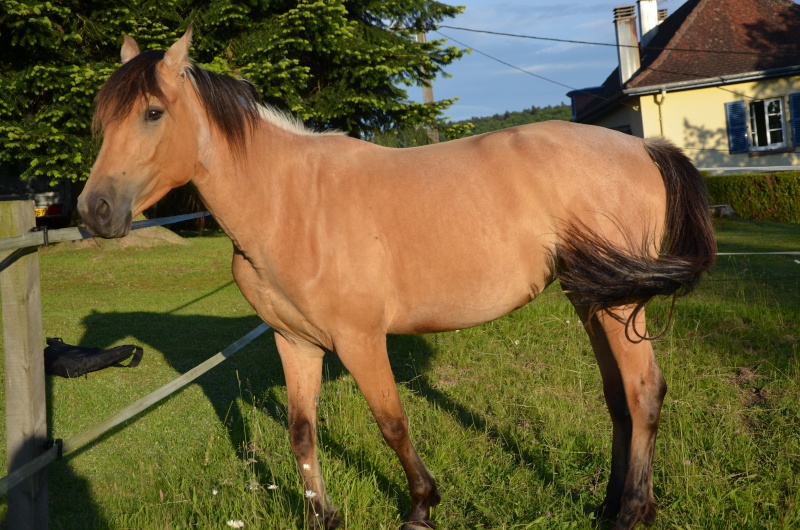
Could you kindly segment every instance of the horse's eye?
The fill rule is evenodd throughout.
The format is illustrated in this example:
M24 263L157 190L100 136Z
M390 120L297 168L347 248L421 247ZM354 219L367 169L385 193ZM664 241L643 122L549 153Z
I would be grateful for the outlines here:
M146 119L149 121L157 121L161 118L163 114L163 110L155 108L150 108L147 112Z

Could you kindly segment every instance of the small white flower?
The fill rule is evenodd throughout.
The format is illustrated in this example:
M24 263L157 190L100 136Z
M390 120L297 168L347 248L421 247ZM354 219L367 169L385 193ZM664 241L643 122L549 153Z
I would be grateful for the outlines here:
M217 489L213 489L212 491L212 495L216 495L218 494L218 490Z
M311 466L305 462L302 466L304 471L305 470L309 471L311 470Z
M274 484L271 484L267 486L268 491L269 490L274 490L278 489L278 486Z
M227 523L228 526L234 528L243 528L244 526L244 522L240 520L228 520Z
M306 490L305 493L305 497L310 499L316 497L317 495L317 493L311 490Z
M514 345L519 345L520 343L520 341L519 340L515 340L514 343Z

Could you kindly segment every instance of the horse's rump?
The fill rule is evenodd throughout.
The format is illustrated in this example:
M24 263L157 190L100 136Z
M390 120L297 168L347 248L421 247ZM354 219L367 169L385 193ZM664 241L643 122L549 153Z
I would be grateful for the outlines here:
M580 222L570 222L566 227L556 252L559 279L575 304L591 307L595 310L625 305L634 305L640 308L656 295L684 295L692 291L699 281L702 273L710 271L715 261L716 246L709 214L708 195L701 176L690 160L675 146L662 137L644 140L644 148L660 171L666 187L665 252L655 256L653 250L663 247L656 234L645 228L636 236L633 227L619 226L619 231L624 241L622 245L613 242L592 227Z

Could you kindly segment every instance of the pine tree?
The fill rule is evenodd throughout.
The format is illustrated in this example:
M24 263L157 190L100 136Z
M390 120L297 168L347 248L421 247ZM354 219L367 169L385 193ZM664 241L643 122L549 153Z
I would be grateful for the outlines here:
M190 22L194 23L193 59L207 69L247 78L257 85L265 102L297 115L315 129L339 129L352 135L368 138L388 131L434 125L448 129L440 117L453 99L427 104L410 102L404 88L444 74L442 69L461 56L462 52L438 39L421 45L412 36L460 13L459 8L428 0L212 0L156 0L115 4L97 0L63 0L59 2L0 0L0 143L0 171L80 181L86 178L97 146L90 131L92 103L102 83L119 64L119 50L123 33L135 37L142 49L165 49L181 36Z

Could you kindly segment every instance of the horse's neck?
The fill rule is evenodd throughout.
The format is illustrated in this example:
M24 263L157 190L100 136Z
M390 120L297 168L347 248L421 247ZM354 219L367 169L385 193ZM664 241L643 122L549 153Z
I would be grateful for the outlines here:
M295 182L303 175L296 169L297 161L302 160L306 138L267 124L260 125L248 142L246 150L237 156L233 154L226 143L221 142L200 160L193 183L207 208L238 248L242 250L256 244L254 239L263 244L263 232L280 220L280 202L287 183Z

